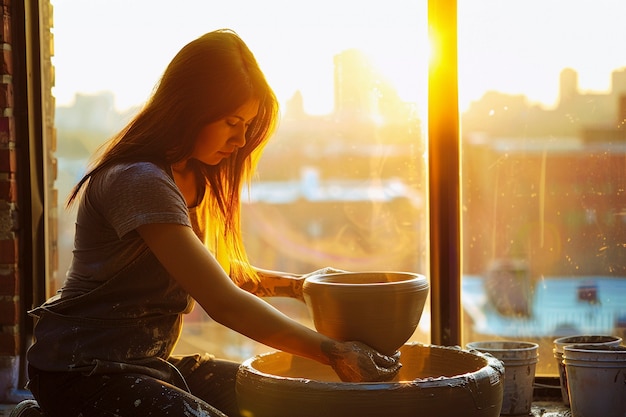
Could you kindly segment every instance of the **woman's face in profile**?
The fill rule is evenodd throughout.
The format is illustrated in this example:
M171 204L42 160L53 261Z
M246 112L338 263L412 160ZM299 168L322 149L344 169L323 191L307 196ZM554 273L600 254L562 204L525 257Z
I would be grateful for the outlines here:
M224 159L229 157L235 150L244 146L246 142L246 132L250 124L257 114L259 106L259 101L255 99L251 99L230 114L213 122L206 124L201 130L196 138L194 148L191 157L196 159L207 165L217 165Z

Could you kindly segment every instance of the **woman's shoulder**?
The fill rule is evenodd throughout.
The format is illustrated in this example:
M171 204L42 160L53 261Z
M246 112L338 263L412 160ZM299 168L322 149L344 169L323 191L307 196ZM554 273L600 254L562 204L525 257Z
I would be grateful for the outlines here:
M95 198L110 198L106 196L124 196L128 198L144 197L156 194L170 193L178 198L179 191L173 179L166 169L152 162L122 162L108 166L97 173L90 182L89 187L89 194Z
M137 162L121 162L105 167L93 176L93 182L98 183L100 187L116 186L117 187L123 184L130 186L133 184L140 186L146 183L153 184L157 182L164 182L168 183L173 181L169 173L162 167L152 162L141 161Z
M134 162L119 162L103 169L104 176L119 176L117 175L126 176L128 175L133 176L141 176L148 175L152 177L157 176L170 177L170 176L166 169L153 162L143 161L138 161Z
M111 224L117 225L118 233L122 236L143 222L176 222L184 224L188 224L188 214L184 198L173 180L165 169L156 164L149 162L125 162L111 165L100 171L90 180L85 198L85 205L94 208L103 214Z

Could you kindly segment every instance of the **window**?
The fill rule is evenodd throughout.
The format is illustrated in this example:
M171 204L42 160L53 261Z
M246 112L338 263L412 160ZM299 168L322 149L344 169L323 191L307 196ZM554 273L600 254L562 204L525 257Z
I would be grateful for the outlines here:
M556 362L551 358L554 338L578 334L624 335L626 311L626 188L626 128L626 69L624 60L615 53L626 34L620 17L626 9L620 1L592 2L491 1L459 2L459 91L462 116L463 242L464 271L463 276L464 338L468 340L501 338L533 341L540 344L538 374L556 374Z
M428 274L428 237L425 128L428 57L426 1L395 0L388 4L356 1L337 2L241 1L224 3L187 1L175 5L164 1L89 1L55 0L54 4L56 125L58 133L58 195L65 196L83 173L90 153L125 123L145 100L168 62L183 45L207 31L227 27L234 29L248 43L281 101L282 113L279 129L265 150L255 180L244 199L243 230L248 255L258 267L304 273L328 266L349 270L402 270ZM179 353L207 351L220 356L241 360L269 349L214 323L198 306L186 319L183 336L177 348ZM59 278L55 286L60 286L71 255L74 213L59 209ZM305 305L293 299L268 299L287 314L311 325ZM413 339L427 343L430 338L430 318L426 310Z
M251 47L282 103L281 126L265 152L244 208L244 233L250 257L260 267L305 272L328 265L349 270L408 270L429 275L431 244L429 240L429 186L439 186L428 175L428 9L426 0L392 0L385 2L342 1L338 2L238 1L220 4L191 0L178 4L156 1L99 1L55 0L54 11L56 124L58 132L58 188L61 201L82 174L90 152L123 125L148 95L172 55L187 42L211 29L233 27ZM457 303L462 312L462 343L484 339L519 339L540 343L538 374L556 375L556 364L552 358L552 341L559 336L580 333L625 334L626 322L626 220L626 70L620 54L626 6L617 0L590 3L479 0L459 3L457 12L460 163L462 278L450 294L438 294L437 304ZM180 351L206 350L221 356L242 359L267 349L215 324L199 310L188 315ZM73 213L59 209L59 278L65 273L71 252ZM293 300L268 300L294 318L307 322L306 306ZM412 340L429 343L433 332L428 304ZM445 171L445 155L437 155ZM455 213L434 213L445 218Z

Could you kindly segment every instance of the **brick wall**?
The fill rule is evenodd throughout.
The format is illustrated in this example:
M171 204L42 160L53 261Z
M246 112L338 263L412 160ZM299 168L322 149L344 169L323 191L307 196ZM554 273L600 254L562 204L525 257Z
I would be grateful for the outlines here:
M19 352L19 333L18 328L21 308L19 287L18 248L18 218L16 173L17 167L15 125L13 115L13 107L14 103L12 78L13 74L11 27L10 0L1 0L2 13L0 27L1 64L0 69L0 357L6 357L17 356Z
M55 103L51 91L54 81L54 69L50 60L53 52L52 23L52 6L49 0L0 0L0 404L16 402L31 395L23 389L26 380L24 353L30 342L33 321L26 315L26 311L46 298L47 279L56 274L56 193L54 186L56 175L54 112Z

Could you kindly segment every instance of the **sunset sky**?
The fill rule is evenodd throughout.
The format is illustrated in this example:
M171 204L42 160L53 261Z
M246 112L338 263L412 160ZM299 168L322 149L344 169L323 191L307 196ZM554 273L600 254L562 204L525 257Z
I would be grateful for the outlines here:
M53 0L54 20L56 83L54 91L58 105L70 105L76 92L93 93L106 90L115 92L117 107L121 109L140 104L146 99L168 62L185 43L210 30L226 27L236 30L252 49L281 101L285 102L298 90L302 91L306 111L320 115L332 111L333 55L354 47L363 50L393 84L404 99L425 105L428 52L426 0L389 0L378 2L367 0L317 0L313 2L286 0L181 0L177 2L156 0ZM620 0L460 0L459 5L459 56L460 106L463 111L470 101L479 99L487 89L526 95L530 101L552 106L557 100L559 72L566 66L578 71L580 90L605 91L609 89L612 70L626 67L625 36L626 1Z

